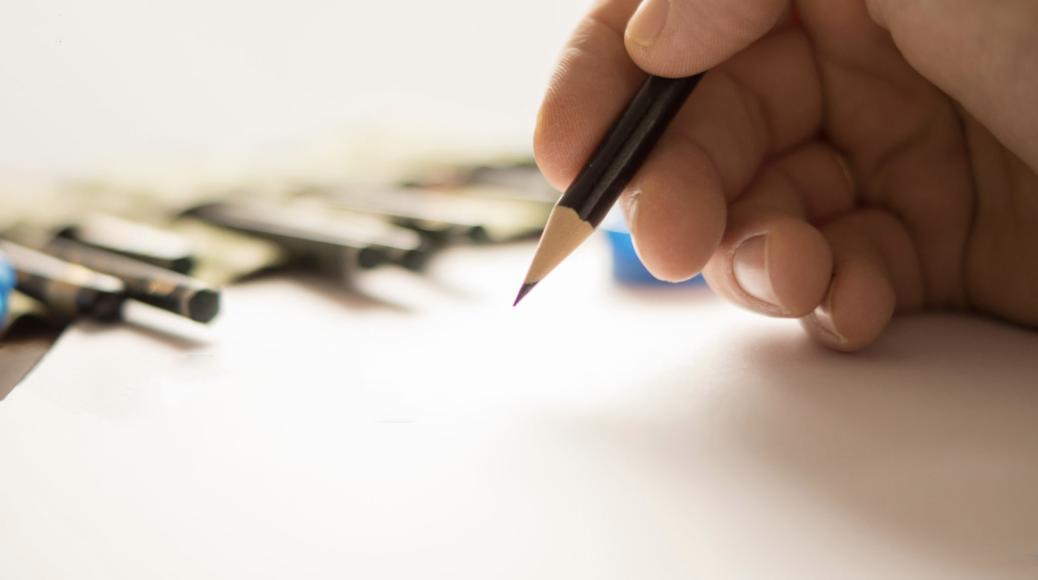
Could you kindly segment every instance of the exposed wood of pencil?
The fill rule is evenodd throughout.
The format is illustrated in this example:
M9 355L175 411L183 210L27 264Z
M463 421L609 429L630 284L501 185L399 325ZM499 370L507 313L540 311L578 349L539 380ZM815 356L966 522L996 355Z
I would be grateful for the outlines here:
M574 209L559 205L552 210L532 262L519 293L513 305L517 304L535 286L563 261L593 233L593 225L581 219Z
M699 74L675 79L650 76L612 126L598 147L553 210L534 256L533 262L515 301L514 306L584 241L602 221L637 171L703 75Z

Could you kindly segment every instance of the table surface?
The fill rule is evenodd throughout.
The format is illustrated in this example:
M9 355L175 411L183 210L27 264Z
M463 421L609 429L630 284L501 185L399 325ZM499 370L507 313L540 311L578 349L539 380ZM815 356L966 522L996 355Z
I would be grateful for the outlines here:
M1038 578L1038 334L976 318L932 315L899 320L874 348L855 357L828 352L805 340L796 322L764 319L721 303L704 288L629 290L610 283L601 239L583 249L515 310L509 306L532 246L449 251L425 277L385 269L359 279L354 295L316 279L267 278L227 290L224 312L210 331L78 324L65 334L49 357L0 406L0 571L18 579L443 578L827 578Z

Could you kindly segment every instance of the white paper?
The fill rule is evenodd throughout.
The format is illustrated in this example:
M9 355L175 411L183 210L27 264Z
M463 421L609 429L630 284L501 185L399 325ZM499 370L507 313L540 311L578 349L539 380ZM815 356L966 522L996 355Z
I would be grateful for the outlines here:
M364 278L360 286L381 301L347 296L315 281L264 280L227 291L224 313L212 330L188 342L132 328L81 324L68 333L33 375L0 405L0 576L15 579L485 579L1038 578L1038 334L980 319L931 315L898 321L875 349L853 356L830 353L808 342L795 322L765 319L725 305L704 290L629 292L609 282L601 245L584 248L514 310L509 306L531 251L530 246L451 252L425 278L387 271Z

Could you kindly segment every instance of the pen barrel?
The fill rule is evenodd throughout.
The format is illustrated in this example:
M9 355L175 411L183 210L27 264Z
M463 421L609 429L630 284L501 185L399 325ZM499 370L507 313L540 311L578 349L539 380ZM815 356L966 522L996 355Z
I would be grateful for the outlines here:
M195 261L189 241L178 235L146 224L137 223L106 215L95 214L87 216L75 224L67 227L57 234L62 237L73 240L83 245L120 255L164 269L186 274L193 269Z
M61 259L119 279L124 285L126 294L137 300L203 323L211 321L219 311L220 291L196 279L120 255L86 246L57 237L44 245L44 251Z
M414 232L379 222L379 231L340 214L291 204L282 206L258 203L215 203L192 210L191 214L211 223L275 241L304 262L316 262L320 270L335 273L337 268L342 268L345 276L351 268L370 269L388 262L402 263L410 259L415 266L423 259L428 250L420 236Z
M105 320L112 320L119 317L125 296L121 294L108 292L64 280L54 279L36 274L30 270L18 270L18 290L44 304L53 312L62 318L71 318L83 316Z
M125 285L118 279L24 246L6 241L0 241L0 246L17 274L17 289L44 304L55 314L63 318L72 318L82 315L102 319L114 319L120 317L122 305L125 300Z
M474 222L464 216L459 216L448 207L431 203L417 190L412 191L393 188L375 188L364 190L358 190L347 188L340 188L327 193L326 197L330 204L341 209L386 218L399 226L411 229L440 242L459 240L480 241L485 234L482 224Z
M557 205L573 209L581 219L595 227L599 225L638 170L702 77L702 73L691 76L671 79L651 75L612 126L575 180L560 199Z

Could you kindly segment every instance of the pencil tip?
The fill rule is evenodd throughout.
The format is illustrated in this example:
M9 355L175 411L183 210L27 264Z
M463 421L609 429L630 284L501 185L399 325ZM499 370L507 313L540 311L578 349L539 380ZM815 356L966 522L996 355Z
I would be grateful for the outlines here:
M536 282L532 283L524 283L521 288L513 304L513 307L517 306L520 301L536 286Z

